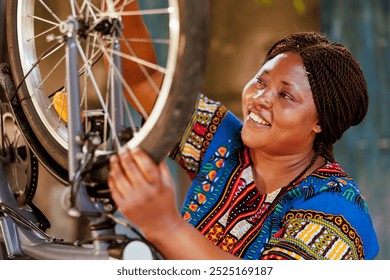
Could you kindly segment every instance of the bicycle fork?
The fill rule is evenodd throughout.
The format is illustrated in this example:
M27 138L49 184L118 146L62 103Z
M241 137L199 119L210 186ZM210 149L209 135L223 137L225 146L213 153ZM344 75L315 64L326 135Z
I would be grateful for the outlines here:
M68 161L69 179L71 190L71 206L68 212L71 216L79 216L82 214L86 214L90 220L90 228L92 236L96 238L95 244L96 250L107 250L108 242L99 241L98 236L114 234L114 226L111 220L101 216L104 211L104 204L92 201L83 182L82 173L85 162L90 155L83 148L85 134L83 130L80 105L81 97L80 92L79 69L78 63L79 49L76 38L78 33L79 23L74 17L70 17L67 21L63 22L61 27L66 43L66 68L68 80L67 82L68 122L69 147L68 156ZM111 78L110 88L110 108L105 108L105 112L109 111L108 121L111 125L111 138L115 140L116 132L124 127L122 86L117 78ZM121 71L121 58L113 54L112 61L117 71ZM84 58L85 68L88 75L92 74L90 67ZM120 45L117 39L113 41L114 49L120 51Z

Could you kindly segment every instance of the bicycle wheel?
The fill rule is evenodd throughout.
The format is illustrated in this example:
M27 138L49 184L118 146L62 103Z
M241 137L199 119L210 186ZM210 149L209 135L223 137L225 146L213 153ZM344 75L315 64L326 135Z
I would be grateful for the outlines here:
M92 130L98 130L103 140L97 151L106 154L121 142L126 142L131 148L140 147L149 153L156 162L163 160L183 131L190 115L202 82L207 46L208 5L207 0L124 0L120 1L104 0L74 0L70 1L26 0L8 0L6 10L6 31L10 65L17 90L17 95L25 117L36 139L35 143L30 143L38 158L45 163L55 162L59 165L44 164L46 168L61 180L67 180L67 175L58 169L68 170L68 155L69 143L66 110L67 80L65 62L66 44L62 28L67 19L73 18L79 28L76 37L76 41L79 52L79 77L83 127L86 133ZM132 73L123 74L113 62L116 58L120 58L124 66L127 60L138 65L137 71L156 93L157 98L150 109L141 109L140 102L132 98L135 90L127 79ZM114 80L120 81L127 100L123 106L126 127L131 127L130 136L123 141L123 132L130 129L118 129L108 111ZM149 33L147 37L139 37L135 29L128 28L123 22L134 17L141 17ZM152 44L154 51L154 59L149 61L142 56L142 51ZM115 39L120 40L121 52L113 48ZM161 82L155 80L152 73L159 73L163 78ZM137 9L128 8L134 5Z

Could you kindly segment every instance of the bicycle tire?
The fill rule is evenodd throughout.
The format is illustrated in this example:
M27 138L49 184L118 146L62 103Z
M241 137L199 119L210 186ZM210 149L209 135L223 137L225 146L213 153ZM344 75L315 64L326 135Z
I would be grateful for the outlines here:
M157 162L161 161L173 147L183 131L188 121L197 96L201 89L206 59L208 35L208 0L169 0L168 8L174 7L173 12L169 12L169 17L176 17L176 33L169 39L170 44L176 45L176 49L168 52L166 73L156 103L157 108L153 109L149 117L134 137L127 144L130 148L141 147ZM17 97L22 108L23 115L20 122L28 122L27 129L34 134L35 143L30 143L38 158L50 172L62 181L67 181L68 157L68 149L66 141L66 135L61 139L53 131L53 120L59 116L48 113L50 106L41 103L51 104L52 100L46 101L41 98L50 98L48 93L43 94L32 86L40 81L41 77L33 78L39 68L37 67L31 72L31 64L35 63L40 55L37 50L38 45L25 43L35 37L33 19L37 17L30 12L26 13L26 6L31 8L30 11L37 11L33 0L6 0L6 26L8 53L12 74L17 90ZM66 124L60 124L64 129L61 133L66 134Z

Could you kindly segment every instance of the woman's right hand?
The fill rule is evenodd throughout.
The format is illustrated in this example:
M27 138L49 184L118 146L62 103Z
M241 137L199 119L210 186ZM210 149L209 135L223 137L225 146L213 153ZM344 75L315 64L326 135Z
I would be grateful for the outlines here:
M234 256L220 249L207 239L192 226L183 220L176 208L174 192L174 185L167 166L164 161L157 166L147 154L139 149L134 151L126 149L117 156L113 156L110 163L109 185L113 198L122 214L137 226L144 233L146 237L159 251L166 259L236 259Z
M116 156L112 157L110 163L110 172L108 181L112 196L122 214L141 229L148 239L154 239L154 235L169 229L176 224L183 221L176 208L174 189L174 184L166 163L162 162L157 165L153 161L147 154L140 149L133 151L126 148Z

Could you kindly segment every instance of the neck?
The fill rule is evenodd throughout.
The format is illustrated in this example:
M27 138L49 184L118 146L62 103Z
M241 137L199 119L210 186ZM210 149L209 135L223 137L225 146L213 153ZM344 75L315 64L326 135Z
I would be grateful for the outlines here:
M305 177L310 174L321 166L325 164L324 158L320 157L315 157L315 152L312 150L305 153L287 156L277 156L266 154L261 151L251 150L252 166L254 179L257 187L261 194L265 194L270 193L278 189L289 185Z

